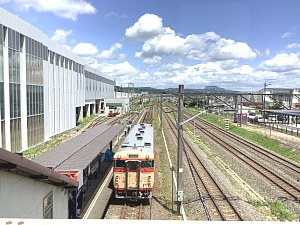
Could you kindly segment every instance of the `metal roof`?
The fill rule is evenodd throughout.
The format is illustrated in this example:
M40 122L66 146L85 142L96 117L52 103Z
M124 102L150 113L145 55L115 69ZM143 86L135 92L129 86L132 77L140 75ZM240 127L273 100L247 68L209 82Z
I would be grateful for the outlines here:
M0 148L0 169L10 172L42 182L58 186L65 188L69 188L74 189L78 187L79 182L66 176L59 173L41 165L25 158L20 155L12 153L4 149Z
M139 124L134 126L133 126L130 132L125 139L122 144L117 151L118 152L128 151L136 149L142 150L142 151L154 153L154 129L152 125L150 124ZM148 142L148 145L144 144Z
M65 161L56 168L54 169L57 171L63 172L64 171L79 171L86 168L98 155L120 132L123 132L124 126L125 125L113 125L115 126L110 126L106 131L97 136L97 137L87 144L81 149L74 154L72 155Z
M47 167L54 168L55 168L61 164L82 148L90 143L90 142L96 138L111 127L111 126L102 124L90 129L83 133L57 146L41 155L31 160L33 161Z
M277 114L283 114L293 116L298 116L299 118L300 114L300 110L273 110L269 109L271 110L265 110L265 112L271 112Z

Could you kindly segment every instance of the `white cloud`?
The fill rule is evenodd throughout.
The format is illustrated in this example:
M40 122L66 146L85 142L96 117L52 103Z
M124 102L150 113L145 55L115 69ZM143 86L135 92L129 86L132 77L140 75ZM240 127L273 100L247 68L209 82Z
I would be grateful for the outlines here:
M118 17L118 14L115 12L110 12L107 14L105 14L105 17L109 17L114 16Z
M138 21L132 26L126 29L125 34L125 35L128 39L137 40L139 39L146 40L150 38L154 37L164 32L162 21L162 19L156 15L152 14L146 14L142 16L141 16Z
M215 62L215 64L220 66L220 68L222 68L224 70L230 70L235 68L239 66L238 60L225 60L227 61L223 61Z
M270 55L270 51L268 47L265 51L265 55L268 56Z
M98 53L98 51L97 47L90 43L78 43L73 49L72 51L76 54L80 56L87 56L94 55Z
M257 57L257 55L246 43L240 42L235 42L234 40L222 38L215 43L209 44L208 46L208 50L200 55L200 58L205 61L222 61L236 59L253 59Z
M292 71L295 70L300 69L300 60L297 56L296 54L292 53L288 54L284 53L280 54L277 54L274 58L265 61L258 66L258 70L259 69L263 71L282 72Z
M292 32L287 32L283 34L282 33L281 38L285 38L290 37L297 34L294 33Z
M67 45L62 45L62 47L66 48L66 49L71 51L71 47Z
M111 11L113 12L110 12L106 14L105 13L105 17L116 17L127 18L130 16L128 14L124 14L120 15L118 13Z
M76 0L78 1L70 0L12 0L15 4L16 6L22 10L28 10L32 8L39 12L51 12L57 16L64 18L70 19L74 21L76 21L78 17L78 15L85 14L95 14L96 12L96 8L94 7L89 3L88 3L84 0Z
M138 74L141 76L139 77L149 77L150 76L148 72L146 72Z
M167 71L169 72L179 70L183 70L187 67L184 64L180 63L167 63L169 64L165 64L160 67L160 71L163 72Z
M57 43L61 45L65 44L66 41L68 36L72 34L72 30L68 30L68 31L60 29L57 29L54 34L50 39Z
M300 48L300 44L298 43L294 43L287 45L287 48L291 49L292 48Z
M2 4L10 2L10 0L0 0L0 4Z
M122 44L118 43L113 44L109 50L105 50L101 52L101 53L97 55L97 58L101 59L112 60L123 60L127 57L126 56L125 54L113 54L117 51L122 48Z
M125 62L116 64L112 64L104 63L100 65L100 71L104 73L114 77L126 76L130 77L138 75L138 70L129 63L126 60Z
M148 64L155 65L156 64L160 64L162 57L159 56L155 56L151 58L145 58L143 61L143 63Z
M187 55L188 59L196 60L209 61L221 61L239 59L253 59L257 57L257 54L245 43L223 38L213 32L209 32L202 34L195 35L197 34L190 35L185 38L176 35L174 31L169 28L164 28L164 33L153 37L148 40L144 43L142 47L142 51L135 53L135 57L148 57L168 55Z
M145 42L142 48L142 52L136 52L135 57L152 57L156 55L158 56L167 55L180 55L186 53L185 44L185 39L182 38L178 36L174 36L171 34L168 34L164 35L160 35L153 38Z

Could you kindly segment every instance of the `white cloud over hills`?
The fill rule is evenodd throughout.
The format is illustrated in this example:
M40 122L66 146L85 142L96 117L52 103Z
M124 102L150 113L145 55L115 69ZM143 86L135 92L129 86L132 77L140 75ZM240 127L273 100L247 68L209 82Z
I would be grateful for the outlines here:
M175 87L179 84L183 84L187 87L192 88L199 88L209 85L214 85L234 90L247 90L250 84L262 90L265 80L276 79L279 88L286 78L293 79L294 74L299 74L300 70L300 53L285 53L284 51L275 55L271 56L271 50L267 46L262 51L248 45L248 43L223 37L219 34L212 31L199 34L179 35L169 27L164 27L162 18L152 14L145 14L139 18L137 22L125 29L125 38L121 41L114 43L106 49L99 51L97 46L91 43L78 43L73 47L72 51L84 58L87 64L117 79L117 84L123 84L134 83L136 87L141 86L149 86L158 88ZM72 30L57 30L51 39L63 45L66 44L66 39L72 34ZM133 43L140 43L140 47L136 47L129 52L124 50L124 45L130 45ZM300 48L300 44L296 43L288 44L284 49L291 50ZM284 33L281 38L285 38L295 35L292 33ZM108 16L120 16L110 12ZM295 81L294 85L300 85L299 81ZM112 64L112 60L118 61ZM273 87L277 87L274 83Z

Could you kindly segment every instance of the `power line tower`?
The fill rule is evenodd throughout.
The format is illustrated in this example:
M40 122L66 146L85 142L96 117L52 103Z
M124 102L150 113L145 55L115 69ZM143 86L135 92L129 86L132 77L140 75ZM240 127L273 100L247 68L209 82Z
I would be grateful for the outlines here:
M134 108L134 83L128 83L128 94L129 102L131 102L130 107L132 111Z
M130 98L134 96L134 83L128 83L128 98Z

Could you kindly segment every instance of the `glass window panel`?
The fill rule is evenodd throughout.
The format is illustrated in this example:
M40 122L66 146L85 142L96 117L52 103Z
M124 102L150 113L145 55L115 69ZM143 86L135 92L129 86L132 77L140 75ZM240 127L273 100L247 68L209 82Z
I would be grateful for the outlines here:
M36 48L36 42L33 38L32 40L32 55L35 56Z
M9 27L8 30L8 47L11 48L12 48L12 36L11 38L12 34L11 36L12 32L12 31Z
M12 50L13 49L8 49L9 61L9 81L12 82L13 80L13 70L12 72L13 68L13 61L12 56L13 58L12 53L13 55Z
M38 48L37 57L40 58L41 58L41 43L39 42L37 42L37 50Z
M43 62L44 61L40 60L40 84L43 85Z
M32 101L33 105L33 115L37 114L36 113L36 86L34 85L32 86L33 90L33 101L32 99L33 103Z
M0 23L0 45L3 45L3 27Z
M26 86L27 96L27 116L31 115L30 114L30 86L28 85Z
M33 56L32 59L33 64L32 67L32 76L33 80L32 84L36 84L37 83L36 80L36 57Z
M20 103L20 84L16 84L16 117L20 117L21 116L20 111L21 111L20 108L21 110Z
M14 56L15 54L15 81L16 83L20 83L20 53L17 51L16 50Z
M37 73L37 84L40 85L41 83L41 79L40 64L40 60L41 59L37 58L37 69L36 67Z
M28 58L29 59L28 66L29 66L28 69L28 84L31 84L32 82L32 68L31 70L32 66L32 58L30 54Z
M12 47L15 51L16 47L16 34L15 30L12 30Z
M24 53L24 46L25 36L21 34L19 34L19 42L20 52Z
M44 95L43 90L44 92L44 88L42 85L41 90L41 113L44 113L44 105L43 107L44 103Z
M13 89L13 85L11 82L9 85L9 91L10 105L10 118L13 118L14 106L14 98Z
M28 38L28 47L27 45L28 50L28 54L32 55L31 54L32 50L31 52L32 45L32 41L31 38Z
M34 54L37 58L38 56L38 42L34 40L34 49L35 47L34 52Z
M33 115L33 86L31 85L29 86L30 92L30 115Z
M0 82L0 111L1 117L0 115L0 120L3 120L4 118L4 82Z
M6 148L5 135L2 134L5 134L5 121L1 121L3 122L0 122L1 126L2 140L2 148L5 149Z
M20 33L18 32L16 32L16 46L15 47L17 48L14 48L18 51L20 51Z
M29 50L29 39L26 35L25 40L25 47L26 51L24 51L28 54L29 53L28 48Z
M4 81L4 77L3 72L4 74L3 67L3 46L0 46L0 82L3 81Z

